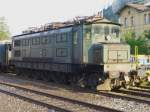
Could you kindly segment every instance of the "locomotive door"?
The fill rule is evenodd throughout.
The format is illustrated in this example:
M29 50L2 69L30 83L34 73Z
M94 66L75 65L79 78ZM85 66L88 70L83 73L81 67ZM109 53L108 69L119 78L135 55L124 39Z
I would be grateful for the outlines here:
M110 50L108 54L108 62L115 62L116 64L117 60L117 50Z
M128 51L124 50L120 51L118 51L117 54L117 58L118 62L122 62L123 61L128 60Z
M128 51L124 50L113 50L109 51L109 56L108 60L109 62L113 62L117 63L122 62L126 60L128 60Z
M82 42L80 37L83 37L81 36L82 32L81 34L81 28L79 27L77 27L73 29L73 34L72 47L72 63L78 64L81 63L82 58L81 60L81 56L82 57L81 55L82 53L81 54L82 50L81 51L82 47L81 44Z

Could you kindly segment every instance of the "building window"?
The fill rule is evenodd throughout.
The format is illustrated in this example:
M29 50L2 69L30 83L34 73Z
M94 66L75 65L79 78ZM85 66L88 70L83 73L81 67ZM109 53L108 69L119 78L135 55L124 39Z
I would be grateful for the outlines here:
M16 47L21 45L21 40L15 40L14 43L15 48Z
M144 14L144 23L146 26L147 22L147 14Z
M57 48L56 51L56 56L59 57L67 57L68 52L67 49L68 48Z
M149 19L148 20L150 25L150 14L149 12L149 18L148 16Z
M21 55L21 54L20 50L15 50L14 53L14 57L20 57Z
M134 26L134 17L132 15L131 20L131 26Z
M128 27L128 19L126 17L124 21L124 26L127 27Z

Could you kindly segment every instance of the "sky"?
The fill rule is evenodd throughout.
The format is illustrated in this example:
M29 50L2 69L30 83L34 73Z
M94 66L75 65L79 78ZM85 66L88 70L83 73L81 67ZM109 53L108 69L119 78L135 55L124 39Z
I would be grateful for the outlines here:
M21 31L25 30L29 27L39 26L46 23L50 23L56 21L65 21L77 16L87 16L95 14L103 8L108 6L109 3L110 5L112 0L0 0L0 17L5 17L8 26L11 34L12 35L20 34L22 32Z

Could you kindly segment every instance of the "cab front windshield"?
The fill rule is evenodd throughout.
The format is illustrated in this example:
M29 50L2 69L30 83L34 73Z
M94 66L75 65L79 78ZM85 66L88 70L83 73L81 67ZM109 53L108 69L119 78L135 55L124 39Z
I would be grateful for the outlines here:
M114 38L119 38L119 34L120 30L119 32L120 26L115 25L111 25L107 24L109 25L105 25L95 24L97 25L93 25L92 29L93 27L93 33L96 37L96 34L98 36L100 35L103 36L101 35L108 36L108 35Z

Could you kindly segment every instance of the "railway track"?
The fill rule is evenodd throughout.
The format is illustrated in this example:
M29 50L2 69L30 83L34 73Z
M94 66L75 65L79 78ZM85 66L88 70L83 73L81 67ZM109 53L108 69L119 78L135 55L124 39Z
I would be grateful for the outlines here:
M6 82L10 84L21 85L24 87L28 88L29 87L32 89L43 92L43 91L49 94L50 93L53 95L61 96L67 98L75 99L80 101L85 102L92 104L94 104L97 106L102 106L112 108L118 110L124 111L128 110L129 111L134 111L136 108L137 112L138 110L145 111L148 107L149 109L150 101L148 98L147 98L139 96L131 95L123 93L118 93L115 91L105 91L95 92L91 90L87 90L82 88L66 86L67 85L61 85L53 83L46 83L42 81L36 80L24 79L24 78L8 75L6 76L1 76L4 78L0 78L3 82ZM142 109L140 108L144 106L146 106L146 109ZM132 107L127 105L136 105L131 108ZM141 89L144 90L148 90L146 89ZM120 103L118 106L118 102ZM127 107L124 106L126 105ZM82 96L83 94L83 98ZM91 111L93 112L93 110Z
M53 110L57 112L72 112L66 109L61 108L45 103L44 103L40 101L33 99L20 95L10 92L0 89L0 92L8 95L16 97L25 101L29 101L28 102L36 104L47 108L51 110Z
M131 95L143 97L148 98L150 99L150 93L138 91L132 90L120 89L122 90L118 90L114 92L121 93Z
M150 89L145 89L139 88L135 87L137 88L134 87L129 89L129 90L138 91L139 92L143 92L150 93Z
M140 86L138 87L145 89L150 89L150 87Z
M149 94L145 94L147 97L141 95L145 95L141 93L137 93L133 91L131 92L126 90L126 91L119 90L117 91L110 91L108 92L102 91L95 94L103 95L108 97L119 98L120 100L120 98L124 100L133 101L135 101L141 103L150 104L150 100L149 96L150 98Z
M96 95L100 95L113 98L121 99L131 101L137 101L135 102L150 104L150 99L143 97L144 95L142 94L141 96L140 93L137 93L140 95L136 96L135 95L134 93L130 94L122 92L122 93L120 92L119 94L119 91L112 91L114 92L110 91L105 91L107 92L103 91L95 92L91 90L86 90L81 88L77 88L71 88L67 86L64 87L67 88L70 90L71 90L73 89L74 92L74 89L76 90L75 91L80 92L87 93L91 93ZM149 92L149 90L147 89L139 89L141 88L137 89L139 90L135 89L136 88L130 90L139 91L137 90L142 91ZM10 77L15 79L17 78L21 79L20 78L13 75L14 76L7 74L7 77ZM35 81L40 83L44 84L43 83L45 84L43 81ZM57 85L61 87L63 86L61 85ZM28 79L26 79L30 81L32 80ZM46 83L46 85L48 84L49 86L49 83ZM36 86L38 85L33 85ZM40 86L43 87L45 86Z
M68 98L58 96L50 94L50 93L41 92L25 87L19 85L13 84L2 82L0 82L0 92L17 97L21 99L26 100L33 103L49 108L51 108L58 111L63 112L71 112L75 111L75 112L79 111L84 112L122 112L118 110L105 107L92 104L76 100ZM55 103L56 102L58 103Z

